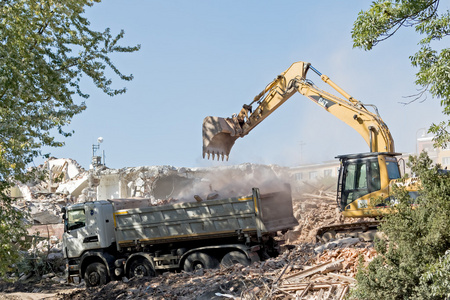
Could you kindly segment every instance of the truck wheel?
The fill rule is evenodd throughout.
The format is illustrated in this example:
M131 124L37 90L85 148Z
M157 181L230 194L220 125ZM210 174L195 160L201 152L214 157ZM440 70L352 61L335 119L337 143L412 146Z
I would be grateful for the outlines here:
M192 272L198 269L213 269L218 267L219 265L219 261L215 258L205 253L201 252L194 252L187 257L184 263L184 270L188 272Z
M87 287L92 287L104 285L110 280L108 280L107 271L105 265L101 263L97 262L91 264L87 267L84 275L84 279Z
M248 266L252 263L251 262L243 252L237 251L231 251L224 256L221 261L221 265L226 268L234 265L239 263L244 266Z
M146 259L142 258L141 259L137 259L132 262L130 266L128 274L128 278L137 277L137 278L148 277L152 277L156 276L154 269L150 262Z

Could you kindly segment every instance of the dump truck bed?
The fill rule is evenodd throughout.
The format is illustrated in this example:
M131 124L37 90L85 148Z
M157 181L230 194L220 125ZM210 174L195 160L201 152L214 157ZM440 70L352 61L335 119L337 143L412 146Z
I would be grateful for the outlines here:
M299 224L293 215L292 202L290 187L287 185L285 190L273 193L260 195L258 189L254 187L252 195L245 197L240 197L217 200L209 200L197 203L192 202L169 205L139 208L115 210L114 218L117 242L120 248L140 244L152 244L172 242L180 242L188 240L236 236L242 233L260 236L270 233L291 228Z

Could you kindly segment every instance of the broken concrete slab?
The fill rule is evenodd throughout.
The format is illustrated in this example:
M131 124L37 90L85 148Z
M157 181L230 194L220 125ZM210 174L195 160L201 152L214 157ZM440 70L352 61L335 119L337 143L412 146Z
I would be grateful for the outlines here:
M349 238L345 238L337 240L332 241L318 247L314 248L314 251L317 253L321 253L325 250L327 249L331 249L337 247L347 247L351 245L353 245L361 241L359 238L355 238L347 237Z
M41 211L31 215L31 218L38 224L60 224L61 222L61 218L55 215L48 211Z
M56 190L56 193L60 193L65 195L69 195L77 197L81 195L83 189L87 187L88 187L88 174L82 174L79 179L72 180L59 184L59 185Z

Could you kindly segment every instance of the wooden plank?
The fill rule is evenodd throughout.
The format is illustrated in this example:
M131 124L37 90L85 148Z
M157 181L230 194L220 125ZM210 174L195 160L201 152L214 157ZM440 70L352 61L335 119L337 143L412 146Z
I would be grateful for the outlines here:
M304 295L305 296L307 294L312 284L310 282L299 296L299 299L302 299Z
M332 273L328 273L327 275L338 279L343 280L349 283L356 283L356 279L352 278L353 277L345 276L340 274Z
M306 270L290 275L284 277L283 280L292 279L298 280L315 274L320 272L324 272L328 270L330 272L335 270L339 270L343 267L339 265L344 261L344 259L340 259L340 260L328 262L323 263L312 267Z
M342 290L342 291L338 299L339 300L343 300L348 291L349 287L347 284Z
M316 297L317 300L322 300L324 295L324 289L320 289L318 295Z

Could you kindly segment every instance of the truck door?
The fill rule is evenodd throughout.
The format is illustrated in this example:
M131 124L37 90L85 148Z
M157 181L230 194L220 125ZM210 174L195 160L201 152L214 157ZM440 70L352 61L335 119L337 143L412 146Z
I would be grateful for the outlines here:
M68 210L65 222L65 232L63 236L66 254L69 258L80 257L85 250L96 249L100 248L99 237L95 226L88 226L95 223L95 215L90 213L94 209L87 206L81 206Z

